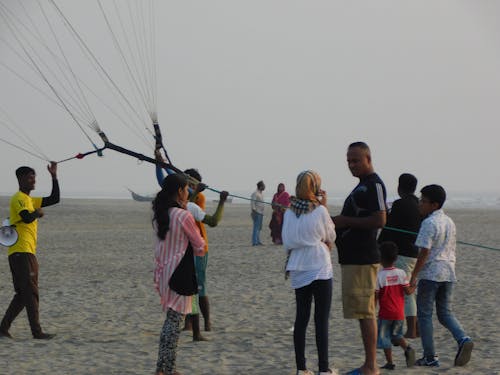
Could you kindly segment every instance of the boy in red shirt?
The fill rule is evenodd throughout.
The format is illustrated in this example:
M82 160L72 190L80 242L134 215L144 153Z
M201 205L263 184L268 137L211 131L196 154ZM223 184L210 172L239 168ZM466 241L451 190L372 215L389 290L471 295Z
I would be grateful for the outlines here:
M377 347L384 350L387 363L380 368L391 370L395 370L395 366L392 359L392 345L397 346L401 346L404 351L407 367L412 367L415 362L415 351L406 341L403 336L403 323L405 318L404 311L404 298L405 294L412 294L415 288L410 287L408 277L404 271L393 266L398 256L398 248L394 242L387 241L380 244L381 261L383 268L378 272L376 288L376 298L379 304L378 331Z

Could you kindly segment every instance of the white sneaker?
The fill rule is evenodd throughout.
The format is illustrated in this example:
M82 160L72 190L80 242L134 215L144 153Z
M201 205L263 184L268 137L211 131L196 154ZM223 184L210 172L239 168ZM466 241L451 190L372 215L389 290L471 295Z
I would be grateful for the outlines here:
M315 374L311 371L309 370L297 370L296 375L313 375Z

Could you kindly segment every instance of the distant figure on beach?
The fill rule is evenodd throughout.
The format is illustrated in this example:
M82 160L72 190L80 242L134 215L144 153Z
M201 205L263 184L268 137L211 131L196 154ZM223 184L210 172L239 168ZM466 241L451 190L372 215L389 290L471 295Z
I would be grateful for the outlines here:
M278 183L277 191L274 195L272 201L272 207L273 211L271 219L269 226L271 233L272 242L277 245L281 245L282 243L281 230L282 232L283 216L285 211L290 204L290 195L286 192L284 183Z
M465 332L452 310L453 290L456 280L455 268L456 258L456 228L452 219L445 214L442 207L446 199L446 193L443 187L439 185L427 185L421 189L421 197L419 203L421 215L426 218L422 221L416 241L419 251L417 261L410 280L410 285L416 287L418 279L417 312L421 338L424 353L422 358L417 361L416 365L420 366L439 367L439 359L434 348L432 315L435 304L438 319L441 324L451 332L458 345L458 349L454 362L455 366L464 366L469 362L473 346L472 340Z
M204 327L205 331L211 331L210 308L206 285L206 273L208 262L208 237L204 224L213 227L217 226L223 215L224 205L228 196L228 191L222 191L219 196L219 201L216 210L212 216L205 212L206 202L205 196L202 192L205 186L202 182L202 178L198 170L191 168L183 172L201 183L196 184L188 183L190 194L189 201L187 204L187 209L193 216L205 241L205 254L202 256L195 256L195 261L196 275L199 289L198 294L193 299L193 304L192 313L186 316L184 330L192 330L193 334L193 341L205 341L206 339L201 333L199 311L200 309L204 319ZM161 167L157 165L156 172L158 182L161 187L164 180L164 175ZM162 157L158 150L154 152L156 160L163 162ZM171 175L174 171L167 171Z
M257 183L257 187L256 191L252 193L251 198L251 216L253 221L252 242L252 246L258 246L263 245L260 239L260 232L262 228L263 219L265 206L264 201L263 192L265 189L265 185L262 180Z
M155 286L159 294L162 307L166 314L166 318L160 336L158 359L156 367L156 375L175 375L177 346L180 333L180 326L185 315L192 312L192 295L180 294L172 289L171 278L179 264L191 262L192 275L189 280L194 277L194 262L193 255L202 256L205 252L205 242L193 217L186 208L189 194L187 180L183 174L171 174L164 179L162 189L157 195L152 204L153 212L153 224L156 236L154 257L155 261L154 278Z
M395 200L387 217L386 229L383 229L378 239L379 244L385 241L393 241L397 246L399 252L395 266L405 271L406 275L410 275L413 271L418 253L418 248L415 246L416 234L420 228L421 218L418 205L418 198L414 195L417 184L417 178L413 175L408 173L404 173L399 176L398 185L398 192L400 199ZM405 335L406 338L414 338L418 337L417 324L417 314L416 297L414 293L409 295L405 295L405 313L407 328ZM399 229L394 230L390 228Z
M386 362L382 369L394 370L395 366L392 355L392 346L400 346L404 352L407 367L412 367L415 363L415 351L407 342L403 336L403 331L405 295L414 294L414 289L409 286L409 278L404 270L395 267L395 263L398 256L398 248L394 242L387 241L380 244L381 261L383 268L379 270L377 278L376 291L376 296L379 306L377 347L384 350Z
M305 349L306 331L310 316L312 299L314 299L314 316L316 343L318 354L319 375L338 374L335 370L329 369L328 348L328 324L332 294L332 280L333 274L330 251L333 247L335 239L335 227L329 215L327 208L327 196L325 191L321 190L321 178L316 172L308 170L300 173L297 178L295 194L291 199L291 205L284 215L282 235L284 249L287 253L286 271L290 276L292 287L295 291L296 303L296 315L294 327L294 343L297 375L313 375L312 371L306 369Z
M50 196L44 197L31 197L30 192L35 189L36 177L35 169L25 166L19 167L16 171L19 187L19 191L12 196L10 203L10 223L15 226L18 236L17 242L9 247L8 254L9 265L11 270L15 294L0 324L0 336L12 338L9 332L11 324L21 311L26 308L32 334L35 339L51 339L56 335L43 332L39 320L39 296L38 279L39 265L36 257L37 231L38 219L45 215L41 207L52 206L60 201L60 192L57 177L57 162L52 162L46 167L52 178L52 190Z
M359 183L346 199L340 215L332 218L337 230L337 245L342 276L342 296L344 319L359 319L365 354L365 362L360 368L351 371L347 374L375 375L379 373L376 356L377 332L377 326L375 304L375 287L380 258L377 242L377 232L386 224L386 192L384 184L378 175L374 171L370 150L367 144L363 142L356 142L349 145L347 152L347 162L352 175L359 178Z

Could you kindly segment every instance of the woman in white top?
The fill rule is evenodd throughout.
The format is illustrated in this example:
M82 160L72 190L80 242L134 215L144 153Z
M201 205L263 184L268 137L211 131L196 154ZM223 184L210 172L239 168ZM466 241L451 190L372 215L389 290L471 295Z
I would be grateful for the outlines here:
M331 304L333 271L330 252L335 241L335 228L326 207L327 201L326 193L321 188L321 178L316 172L309 170L300 173L297 178L296 196L292 197L290 208L285 212L282 233L283 244L288 256L286 271L290 275L291 285L295 290L296 300L296 318L294 328L294 342L297 371L297 375L313 375L306 367L305 350L305 335L310 316L312 299L314 298L315 307L314 316L319 371L319 375L336 374L329 368L328 353L328 322Z

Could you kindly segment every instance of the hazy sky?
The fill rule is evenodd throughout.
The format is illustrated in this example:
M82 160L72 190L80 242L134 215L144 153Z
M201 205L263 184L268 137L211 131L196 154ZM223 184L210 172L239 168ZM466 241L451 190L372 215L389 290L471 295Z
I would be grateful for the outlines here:
M270 198L278 182L284 182L293 192L295 176L303 169L315 169L323 178L323 187L331 197L344 197L356 183L346 166L345 155L348 143L362 139L370 145L376 170L385 182L390 196L395 193L397 177L404 171L418 176L420 186L438 182L451 192L466 194L482 192L500 194L500 19L500 1L312 1L272 0L166 1L156 1L158 96L159 118L170 157L178 168L197 167L210 186L236 193L250 193L259 179L267 183L266 197ZM23 82L10 71L0 65L0 108L8 112L19 128L33 135L37 145L52 159L58 160L92 148L67 113ZM125 196L127 186L141 193L153 193L157 188L153 166L107 150L103 159L93 156L60 164L59 173L63 195L85 194L90 195ZM58 0L58 4L119 85L127 86L128 82L96 3L92 1ZM13 170L23 164L33 166L38 172L37 194L45 194L51 189L44 162L0 143L0 194L10 194L18 188ZM96 106L96 115L101 127L113 142L149 155L153 150L116 119ZM114 92L106 89L93 73L86 73L89 65L72 47L74 43L54 21L63 45L82 80L113 102ZM0 41L0 60L27 78L26 69L4 42ZM17 45L16 39L0 18L1 39ZM37 1L23 0L26 10L39 18ZM17 0L0 0L1 4L18 12ZM14 140L0 125L1 137ZM29 80L43 86L32 73Z

